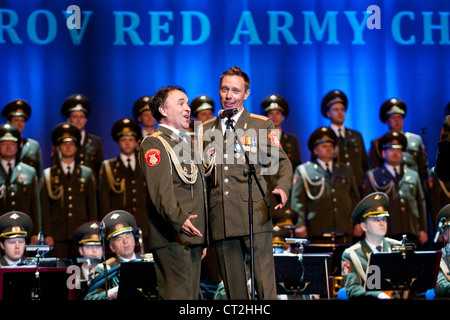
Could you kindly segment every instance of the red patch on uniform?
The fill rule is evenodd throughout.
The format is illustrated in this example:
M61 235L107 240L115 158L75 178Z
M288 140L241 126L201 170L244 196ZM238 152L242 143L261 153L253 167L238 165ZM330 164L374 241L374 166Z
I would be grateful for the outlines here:
M346 275L350 273L351 269L351 265L349 261L343 261L341 265L341 271L342 275Z
M148 149L150 150L146 151L145 156L144 154L146 161L147 165L151 166L152 167L158 165L160 161L160 155L161 151L157 149Z
M271 131L268 135L268 137L273 145L278 146L276 147L281 147L281 144L276 131Z

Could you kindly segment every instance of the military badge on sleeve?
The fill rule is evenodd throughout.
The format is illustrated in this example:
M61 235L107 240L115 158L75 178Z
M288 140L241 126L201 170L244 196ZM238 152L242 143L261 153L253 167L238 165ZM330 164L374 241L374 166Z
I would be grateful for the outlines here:
M276 131L271 131L268 135L268 137L273 145L278 146L276 147L281 147L281 145L278 135Z
M147 165L151 166L152 167L158 165L160 161L160 155L161 151L153 148L146 151L144 156L145 156L146 161Z
M342 275L346 275L350 273L351 269L351 265L349 261L343 261L341 265L341 271Z

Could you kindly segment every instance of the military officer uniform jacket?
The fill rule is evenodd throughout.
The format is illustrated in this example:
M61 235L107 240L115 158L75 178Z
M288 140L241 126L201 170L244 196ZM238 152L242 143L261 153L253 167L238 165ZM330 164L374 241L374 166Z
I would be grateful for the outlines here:
M344 278L344 284L347 295L349 299L366 296L376 298L382 291L368 291L364 290L369 257L372 251L368 244L365 240L362 240L345 250L342 255L341 271ZM397 245L402 243L396 240L385 237L383 240L382 252L392 252L392 245Z
M200 126L203 131L203 151L205 163L211 163L209 177L211 190L210 195L210 216L211 234L214 241L221 240L231 237L245 236L249 235L248 203L249 199L248 186L248 179L243 173L248 167L239 145L236 141L225 141L229 134L224 135L220 118L212 118ZM280 141L275 133L273 123L268 117L252 114L244 108L237 122L234 126L241 140L243 148L249 151L249 161L255 164L256 174L265 193L269 198L273 189L278 188L283 190L289 198L291 186L293 169L288 157L281 147ZM257 185L256 181L252 181L253 214L253 233L268 232L273 232L272 221L267 207Z
M103 150L102 145L101 138L95 135L87 132L84 141L80 146L77 151L77 156L76 156L78 163L86 166L92 169L95 178L98 179L101 166L104 159Z
M419 135L408 132L403 132L407 140L407 146L403 153L403 157L402 162L409 168L418 172L423 192L426 194L428 190L427 185L429 174L428 162L425 150L422 139ZM371 169L378 167L383 165L384 161L378 145L380 137L376 139L372 140L371 145L369 152L369 165Z
M406 167L403 167L403 172L397 184L395 178L384 165L375 169L369 170L366 174L363 185L364 195L377 191L385 192L389 197L389 210L390 216L388 222L388 228L387 235L395 238L404 234L410 235L409 240L414 242L414 237L418 236L419 231L428 231L425 204L425 200L418 173Z
M113 210L124 210L134 215L138 226L142 231L142 235L144 239L145 248L148 247L147 241L148 236L149 220L150 200L145 179L136 157L136 164L133 172L123 162L119 155L118 157L103 161L100 173L99 186L98 184L99 194L99 206L100 218L102 218Z
M12 211L20 211L29 215L33 222L33 230L31 231L31 235L37 235L41 229L41 210L39 194L40 193L38 180L36 170L32 167L24 163L20 162L15 165L12 173L10 182L7 181L7 175L2 165L0 165L0 215Z
M348 244L352 243L353 231L353 223L351 219L351 215L354 208L360 199L360 195L358 189L353 173L352 168L340 163L333 161L333 169L330 176L317 162L309 162L309 161L297 167L294 174L293 183L290 200L291 208L300 214L297 226L306 224L308 236L315 241L325 240L322 236L323 231L338 231L343 232L344 237L340 238L336 238L336 241Z
M29 138L22 139L22 144L20 148L20 161L31 166L35 168L39 182L42 177L43 171L42 153L39 142L33 139Z
M67 177L60 164L56 164L44 170L44 180L41 189L41 203L43 215L43 228L44 236L52 236L55 242L59 241L64 242L71 242L74 233L79 226L85 222L98 220L97 201L97 193L93 174L91 169L83 165L76 165L70 177ZM56 245L53 251L56 256L62 258L66 257L66 253L59 251Z
M437 177L433 169L430 172L430 174L432 179L432 183L429 189L429 209L431 216L431 221L435 221L438 213L443 207L450 203L450 181L444 182Z
M283 149L287 155L291 162L293 170L299 165L301 164L301 154L297 137L295 135L282 131L280 139L280 143L281 143Z
M143 140L140 149L139 161L146 180L151 201L156 210L149 210L150 226L150 249L162 248L176 244L183 245L206 245L207 231L207 190L202 166L191 162L192 158L192 152L191 145L180 140L173 131L163 126L159 125L154 133ZM196 219L191 221L196 228L202 233L203 237L188 237L180 232L182 226L190 215L199 215ZM174 151L173 155L167 151L166 147L170 147ZM197 171L195 180L189 176L194 175ZM174 162L180 164L175 166Z
M440 262L438 275L435 288L435 292L438 297L450 297L450 257L448 253L448 248L444 247L442 250L442 256Z
M363 140L361 133L355 130L345 128L344 139L337 139L337 161L346 165L352 167L356 182L361 191L362 184L365 172L369 169L368 157Z
M450 166L448 165L450 162L450 116L446 116L445 120L442 127L440 139L438 142L438 154L437 152L435 171L440 180L446 182L450 180Z

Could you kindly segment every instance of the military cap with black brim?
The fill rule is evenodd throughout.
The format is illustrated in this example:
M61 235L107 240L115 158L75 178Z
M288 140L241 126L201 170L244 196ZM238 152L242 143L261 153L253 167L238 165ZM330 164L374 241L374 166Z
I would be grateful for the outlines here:
M31 114L31 108L28 102L22 99L17 99L8 103L3 109L1 115L2 117L6 117L9 121L12 117L19 116L24 117L26 121L27 120L28 120Z
M381 154L382 150L394 148L392 149L400 149L403 151L406 149L407 145L407 139L406 137L401 131L397 130L391 130L381 137L379 141L379 145L378 146Z
M134 216L130 213L124 210L116 210L107 214L102 220L105 225L106 235L107 241L119 235L128 232L132 232L134 235L137 228L137 224Z
M215 105L215 104L212 98L206 95L200 95L196 97L195 97L190 104L191 111L194 116L199 112L203 110L210 110L214 111Z
M366 218L371 217L389 217L388 206L389 202L389 198L386 193L380 192L375 192L370 194L365 197L359 202L355 208L352 213L352 221L355 223L359 223L363 222Z
M333 105L337 103L341 103L345 106L344 107L346 111L348 107L348 99L346 95L342 91L338 90L332 90L326 94L322 100L321 105L321 112L324 117L328 118L327 116L327 112L329 108Z
M129 118L124 118L115 122L112 127L111 132L112 137L117 143L121 137L126 136L132 136L136 138L136 142L143 138L142 137L142 132L140 127L137 121L134 120Z
M86 245L101 245L100 232L100 221L90 221L85 223L84 223L77 228L74 234L74 243L81 246Z
M22 212L18 211L12 211L7 213L6 213L0 217L0 238L15 238L22 237L24 238L31 232L33 225L31 218L26 214Z
M261 107L265 114L267 115L269 111L274 110L279 110L284 116L288 116L289 114L289 106L285 98L278 94L272 94L267 96L266 96L261 103Z
M328 142L332 143L334 146L336 145L337 137L335 133L331 128L327 127L320 127L313 132L308 140L308 147L311 152L313 152L314 148L319 144L323 143Z
M404 117L405 117L407 112L407 108L405 102L401 99L396 98L392 98L387 100L382 104L379 114L380 120L385 123L387 119L390 115L395 114L401 114L403 118Z
M80 145L81 139L81 134L78 128L76 128L73 124L69 123L62 123L58 125L53 129L51 138L54 146L57 146L64 142L69 142L69 141L73 142L77 145Z

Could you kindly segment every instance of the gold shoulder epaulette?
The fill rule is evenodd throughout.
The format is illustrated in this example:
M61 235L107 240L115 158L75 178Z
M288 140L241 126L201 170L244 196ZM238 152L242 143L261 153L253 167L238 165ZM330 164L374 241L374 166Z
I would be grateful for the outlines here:
M251 113L250 116L250 117L259 119L265 121L269 120L269 118L265 116L257 114L255 114Z
M212 118L207 120L202 123L202 125L205 125L211 122L216 120L217 118L218 117L214 117Z
M154 132L149 136L152 137L157 137L161 135L163 133L159 131L156 131Z

